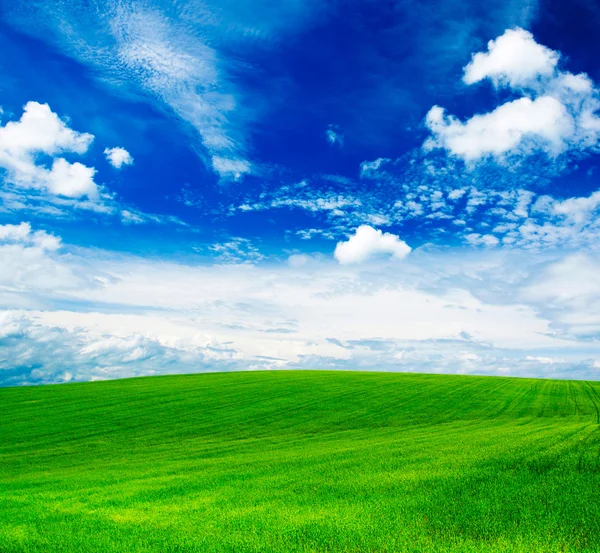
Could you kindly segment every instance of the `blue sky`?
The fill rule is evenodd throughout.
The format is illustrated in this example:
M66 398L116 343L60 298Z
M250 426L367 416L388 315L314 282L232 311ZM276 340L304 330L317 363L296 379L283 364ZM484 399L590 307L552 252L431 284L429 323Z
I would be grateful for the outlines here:
M600 297L598 243L600 228L599 154L600 8L592 1L389 1L180 1L0 2L0 261L5 269L0 274L0 385L14 385L180 372L282 368L388 370L589 378L600 376Z

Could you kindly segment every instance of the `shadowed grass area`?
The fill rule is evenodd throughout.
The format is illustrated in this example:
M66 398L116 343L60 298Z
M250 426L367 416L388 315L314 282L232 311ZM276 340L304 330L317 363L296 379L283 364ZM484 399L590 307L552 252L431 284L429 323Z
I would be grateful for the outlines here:
M589 382L455 376L313 371L309 372L254 372L142 378L116 381L0 390L0 552L237 552L241 553L344 552L600 552L600 384Z

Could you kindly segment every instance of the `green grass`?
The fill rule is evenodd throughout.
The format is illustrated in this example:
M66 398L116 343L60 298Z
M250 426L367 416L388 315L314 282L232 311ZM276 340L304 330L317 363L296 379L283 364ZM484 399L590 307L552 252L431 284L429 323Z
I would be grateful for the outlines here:
M590 382L424 375L324 372L261 372L142 378L118 381L0 390L0 552L120 553L125 552L279 552L600 552L600 384Z

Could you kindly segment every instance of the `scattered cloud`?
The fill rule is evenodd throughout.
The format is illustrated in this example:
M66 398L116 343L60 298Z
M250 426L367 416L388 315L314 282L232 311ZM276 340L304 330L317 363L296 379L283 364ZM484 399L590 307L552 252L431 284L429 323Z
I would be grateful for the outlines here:
M5 170L0 175L0 213L13 214L24 212L45 219L75 219L91 212L120 220L127 224L154 223L184 225L177 217L145 213L131 206L126 207L119 202L115 194L104 187L97 185L94 179L97 170L78 162L71 163L61 156L69 154L83 155L87 152L94 138L92 134L75 131L46 104L30 101L25 106L21 118L16 121L9 121L0 126L0 169ZM116 169L133 163L133 158L124 148L105 149L105 156Z
M361 206L361 201L344 192L328 190L324 186L316 187L316 182L304 180L294 184L283 186L270 193L262 193L260 201L253 201L249 199L237 206L231 208L231 212L242 212L263 211L275 209L300 209L314 214L325 213L333 217L343 217L349 209L351 211ZM329 184L339 185L330 179ZM317 181L322 184L321 178ZM343 182L342 187L348 184Z
M489 112L475 115L463 122L438 106L433 106L426 116L425 125L433 135L423 144L426 151L441 148L469 163L491 157L501 162L509 158L527 156L540 151L553 158L567 151L582 153L596 149L600 133L600 118L596 113L600 106L599 92L586 73L576 75L556 69L561 54L536 43L532 35L521 29L512 29L488 44L488 52L475 54L465 69L463 81L470 85L489 78L496 87L507 87L522 97L508 101Z
M377 174L383 165L390 162L391 160L387 158L379 158L372 161L363 161L360 165L360 177L369 177Z
M309 22L313 14L322 9L319 3L311 1L274 3L269 0L247 1L225 4L213 0L166 3L160 1L104 0L90 4L69 0L56 4L35 0L26 8L16 4L7 9L6 18L22 31L52 43L64 53L92 69L92 75L103 85L120 94L147 102L169 114L174 114L190 131L190 146L197 151L207 167L224 179L237 179L253 171L253 165L249 155L250 127L257 117L261 102L247 102L244 87L239 86L240 76L250 75L256 67L242 62L236 52L258 46L269 48L283 32L291 33Z
M103 151L108 161L113 167L120 170L123 166L132 165L134 160L130 153L125 149L121 147L115 147L111 148L107 148Z
M6 170L4 180L20 188L42 189L54 194L70 198L78 198L86 196L90 199L96 199L100 193L94 179L95 169L77 162L71 163L58 155L66 153L85 154L94 138L90 133L81 133L73 130L52 111L48 105L32 101L25 104L23 114L19 121L10 121L0 127L0 167ZM48 159L47 165L40 162L39 157L45 155Z
M339 147L343 146L344 142L344 135L340 131L338 125L330 125L325 132L326 140L332 145L338 145Z
M493 247L499 245L500 241L496 236L489 234L483 235L475 233L472 233L465 236L465 239L468 244L475 246L482 246Z
M397 236L389 233L384 233L367 225L361 225L347 241L338 243L335 249L334 256L340 264L346 264L361 263L378 254L386 254L397 259L403 259L411 252L411 248Z
M220 263L228 264L247 263L252 264L262 260L265 256L261 254L258 248L248 239L235 237L225 242L213 244L207 248L216 256L216 261Z

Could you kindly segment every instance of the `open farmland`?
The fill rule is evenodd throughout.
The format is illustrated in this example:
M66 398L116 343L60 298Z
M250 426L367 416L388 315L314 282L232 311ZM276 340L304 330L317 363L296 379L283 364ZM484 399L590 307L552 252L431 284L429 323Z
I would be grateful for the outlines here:
M232 373L150 378L0 390L0 549L1 553L231 552L246 553L341 552L600 552L600 385L593 382L458 376L313 371Z

